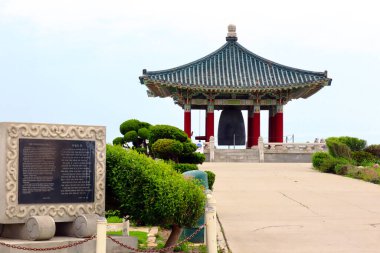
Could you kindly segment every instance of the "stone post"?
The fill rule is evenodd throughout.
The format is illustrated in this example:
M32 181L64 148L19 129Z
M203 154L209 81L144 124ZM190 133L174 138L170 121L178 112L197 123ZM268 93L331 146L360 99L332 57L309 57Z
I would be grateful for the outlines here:
M96 253L106 253L106 238L107 226L107 222L106 218L102 217L100 217L97 221L97 230L96 249Z
M264 162L264 146L263 139L261 136L258 138L258 142L259 156L259 162L262 163Z
M210 139L209 143L210 157L210 162L214 162L214 150L215 146L213 145L215 145L214 136L211 136Z
M210 253L217 253L217 238L216 213L216 202L212 195L211 194L207 194L207 202L205 215L206 225L206 240L207 252Z

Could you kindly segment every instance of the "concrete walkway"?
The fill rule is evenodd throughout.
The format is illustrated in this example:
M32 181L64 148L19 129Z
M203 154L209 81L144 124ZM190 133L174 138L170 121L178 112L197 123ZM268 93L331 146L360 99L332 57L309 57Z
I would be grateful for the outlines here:
M214 187L214 193L217 203L217 212L224 228L228 242L233 253L251 253L288 252L323 253L327 252L336 253L380 253L380 186L336 175L320 173L311 169L311 164L254 164L232 163L206 163L201 166L201 170L210 170L216 172L216 181Z

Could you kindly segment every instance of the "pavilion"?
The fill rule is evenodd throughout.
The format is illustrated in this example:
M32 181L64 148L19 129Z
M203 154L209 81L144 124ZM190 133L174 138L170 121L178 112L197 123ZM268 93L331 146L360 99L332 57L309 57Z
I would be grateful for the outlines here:
M251 52L237 42L236 27L233 25L229 25L225 44L221 48L202 58L187 64L170 69L158 71L151 71L143 70L143 74L140 78L140 82L148 88L148 97L172 97L175 103L182 107L184 111L184 130L191 138L191 109L206 109L206 127L205 136L199 136L195 139L203 139L207 141L214 135L214 110L223 110L220 121L222 121L224 111L232 111L233 115L247 109L248 115L247 129L248 137L246 143L244 130L244 142L248 148L257 145L260 134L260 110L269 110L269 135L268 142L283 142L283 106L293 99L307 98L319 91L322 87L331 85L332 79L327 77L327 71L321 72L309 71L286 66L266 59ZM236 122L236 116L226 116L224 122Z

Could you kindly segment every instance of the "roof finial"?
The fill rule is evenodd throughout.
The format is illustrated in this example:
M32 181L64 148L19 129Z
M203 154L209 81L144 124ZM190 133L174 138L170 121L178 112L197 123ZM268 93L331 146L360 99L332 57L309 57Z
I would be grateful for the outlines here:
M232 24L231 23L228 27L228 31L226 39L228 41L237 41L236 26Z

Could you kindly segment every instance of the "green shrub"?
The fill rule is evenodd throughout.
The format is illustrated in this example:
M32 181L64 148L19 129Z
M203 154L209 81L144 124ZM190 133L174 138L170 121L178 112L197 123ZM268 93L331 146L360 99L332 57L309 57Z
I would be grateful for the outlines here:
M361 165L363 166L372 163L376 162L377 158L372 154L368 152L364 151L355 151L351 153L352 159L355 161L357 165Z
M365 151L372 154L378 158L380 158L380 145L371 145L367 147L363 150Z
M329 173L335 173L335 167L338 163L337 159L331 156L329 156L329 157L323 160L319 167L316 168L322 172Z
M196 144L193 143L189 141L188 142L184 142L183 145L183 153L185 154L189 154L194 152L198 149L197 148Z
M148 148L141 147L137 147L139 148L134 148L134 151L135 149L138 153L147 155L148 154L147 149Z
M155 157L160 158L166 160L171 160L177 162L178 162L178 158L182 152L183 151L183 147L182 143L176 140L170 139L158 139L152 146L152 151Z
M208 185L210 190L213 190L213 186L215 181L216 174L211 171L204 171L207 173L208 181Z
M334 168L335 174L340 175L346 175L348 172L349 168L353 167L352 166L352 165L347 164L343 164L337 163L339 164L336 164Z
M123 145L124 143L124 138L122 137L116 137L113 141L113 145Z
M347 172L347 176L349 176L353 178L359 179L370 182L378 184L380 183L380 177L378 172L373 168L355 167L351 167Z
M349 166L353 166L351 165L351 161L344 158L335 158L335 161L336 163L334 167L334 173L340 175L345 175L347 172Z
M328 148L329 153L334 157L341 157L349 159L351 158L351 151L349 147L345 144L339 141L338 138L332 137L326 139L326 144Z
M321 165L324 159L327 159L330 155L328 153L324 152L315 152L312 157L312 163L314 168L319 168Z
M136 131L137 133L139 129L142 128L149 128L150 126L150 124L145 122L142 122L136 119L131 119L124 122L120 125L120 133L123 135L131 131Z
M138 129L138 136L143 139L148 139L150 134L150 131L146 128L142 128Z
M136 142L138 139L138 135L136 131L134 130L127 132L124 136L124 141L127 142Z
M182 163L198 164L202 164L205 160L205 155L201 153L195 152L193 152L193 153L180 156L179 158L179 162Z
M130 219L146 225L163 226L175 225L192 227L204 212L205 202L205 196L200 185L194 180L185 179L182 175L173 170L170 165L162 161L156 161L132 150L126 150L119 146L113 146L107 145L106 174L107 199L112 193L118 201L120 211L122 215L129 215Z
M198 170L198 166L196 164L192 164L178 163L179 164L174 164L172 165L174 169L178 172L182 174L183 173L187 171L196 170Z
M155 125L150 128L151 133L150 134L149 138L149 142L151 145L155 143L158 139L173 139L181 142L185 142L189 139L188 138L187 134L183 131L176 127L167 125Z
M365 140L353 137L344 136L338 138L339 142L346 144L350 149L352 151L360 151L364 149L366 147L367 143Z

